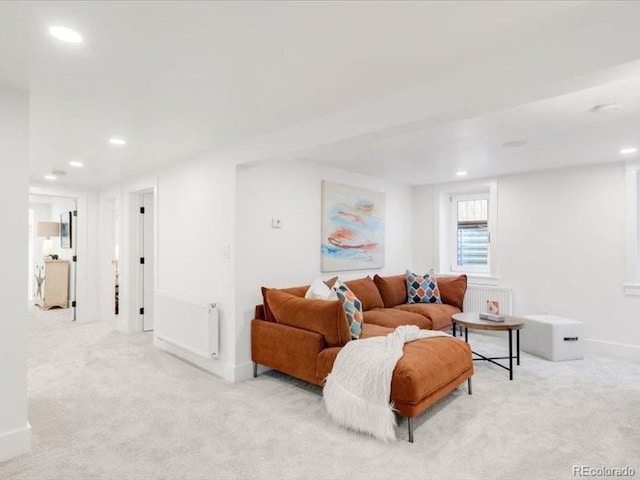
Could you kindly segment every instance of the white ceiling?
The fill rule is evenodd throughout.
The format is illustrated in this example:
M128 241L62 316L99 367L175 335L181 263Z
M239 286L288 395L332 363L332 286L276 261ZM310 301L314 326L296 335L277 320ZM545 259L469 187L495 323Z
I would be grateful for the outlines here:
M31 91L31 158L32 182L55 169L68 170L60 184L76 187L94 187L211 150L231 151L261 139L287 146L289 154L411 183L451 180L456 168L468 168L470 175L489 175L573 162L607 160L593 152L609 152L639 124L634 67L621 74L601 74L640 58L639 3L579 2L148 2L0 2L0 83ZM583 113L597 97L624 103L624 110L614 118L596 119ZM46 28L55 23L79 30L86 40L80 47L61 44L49 36ZM496 144L525 137L530 145L507 153ZM123 135L130 144L116 149L107 143L113 135ZM66 162L79 159L87 165L83 170L72 170ZM572 93L590 86L592 93ZM588 137L589 142L568 140Z
M415 185L446 182L456 179L456 171L466 171L468 179L571 166L624 160L638 155L620 155L619 150L625 147L640 147L640 65L635 75L629 75L626 79L479 116L416 131L363 141L326 147L308 160ZM589 112L592 106L614 102L621 104L620 112L596 114ZM523 146L507 148L504 143L523 140L527 143Z

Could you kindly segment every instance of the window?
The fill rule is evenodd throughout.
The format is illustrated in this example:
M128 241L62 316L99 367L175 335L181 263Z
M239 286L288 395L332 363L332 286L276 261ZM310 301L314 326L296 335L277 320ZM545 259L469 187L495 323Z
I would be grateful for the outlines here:
M498 182L493 178L478 181L448 184L433 190L439 208L434 213L434 238L435 270L441 273L466 273L471 283L488 285L497 285L499 281L498 274L498 266L499 254L497 250L498 240L497 220L498 216Z
M451 271L478 272L490 272L490 248L489 213L489 193L482 193L450 196L451 208L450 216L452 225L451 240L455 243L449 247L452 254L451 265Z

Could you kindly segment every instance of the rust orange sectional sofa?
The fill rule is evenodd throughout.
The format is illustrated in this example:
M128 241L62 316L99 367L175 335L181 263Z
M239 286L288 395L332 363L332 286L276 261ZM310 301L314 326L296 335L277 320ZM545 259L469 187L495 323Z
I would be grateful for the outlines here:
M255 377L258 363L319 386L323 384L341 347L351 340L350 330L341 303L337 301L318 300L303 298L309 286L280 289L263 288L264 304L256 306L256 314L251 326L251 346ZM464 341L454 338L438 337L405 344L404 355L397 364L392 378L391 399L396 410L408 418L409 441L413 441L412 419L467 380L470 394L473 371L470 348ZM386 335L400 325L416 325L424 329L446 330L452 326L451 315L461 311L467 284L466 276L438 277L438 284L443 304L407 304L406 275L382 276L375 275L373 279L369 277L344 282L363 303L364 323L361 338Z

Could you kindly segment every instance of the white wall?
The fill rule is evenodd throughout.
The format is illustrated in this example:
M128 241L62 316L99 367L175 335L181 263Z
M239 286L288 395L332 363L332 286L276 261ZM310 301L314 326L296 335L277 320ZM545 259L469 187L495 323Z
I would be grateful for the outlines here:
M0 203L3 207L2 223L3 233L0 237L0 251L5 252L3 260L3 274L0 278L0 302L2 309L0 322L0 461L25 453L30 449L30 427L27 420L27 382L26 359L27 337L27 305L24 294L27 283L27 273L24 260L27 256L28 242L28 177L29 173L28 124L28 97L26 93L0 87L0 163L2 170L0 177Z
M198 357L163 342L156 336L155 341L157 345L231 381L236 380L235 363L236 355L234 269L235 208L236 172L235 163L205 156L159 172L156 205L156 290L160 293L187 300L205 303L216 302L220 316L220 355L218 359L207 359ZM162 314L156 307L155 333L161 333L163 321L179 321L179 319L163 319ZM223 249L227 244L231 250L230 258L223 258Z
M623 163L615 163L501 177L498 181L497 270L500 284L514 289L514 314L549 312L584 321L591 351L640 358L640 297L624 296L622 285L625 277L625 172ZM443 186L426 186L414 188L415 223L414 227L416 268L424 271L437 263L437 243L434 234L437 217L437 197Z
M381 180L324 166L302 162L286 162L253 167L239 167L237 180L236 237L237 349L236 361L242 379L250 374L250 322L254 317L254 306L262 302L260 286L284 287L308 284L320 274L321 206L321 180L328 180L386 193L386 250L385 266L382 270L339 272L341 279L359 278L377 273L402 273L408 268L412 268L412 223L413 217L411 188ZM271 229L271 219L275 217L282 219L282 229Z
M98 192L88 192L77 198L77 206L78 216L73 219L77 221L77 242L75 250L77 255L76 274L76 295L77 301L76 318L77 322L91 322L99 319L99 280L99 259L98 255L99 237L99 223Z

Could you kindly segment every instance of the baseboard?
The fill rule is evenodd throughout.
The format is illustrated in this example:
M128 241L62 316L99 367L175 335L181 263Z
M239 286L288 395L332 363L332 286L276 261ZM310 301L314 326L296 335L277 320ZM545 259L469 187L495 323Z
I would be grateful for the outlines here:
M26 427L21 429L4 433L0 435L0 462L2 462L29 452L31 448L31 427L28 421Z
M183 349L171 343L164 341L156 336L154 336L154 345L162 350L172 354L196 366L230 382L236 382L236 368L218 359L209 358L205 358Z
M586 351L591 354L601 355L606 356L631 360L640 361L640 346L590 339L585 339L585 345Z
M247 362L236 367L235 368L235 381L240 382L248 380L253 378L253 362ZM267 371L271 370L271 368L266 366L258 365L258 374L261 374Z
M236 382L240 382L245 381L253 377L253 362L246 362L242 364L235 367L234 372L234 377Z

